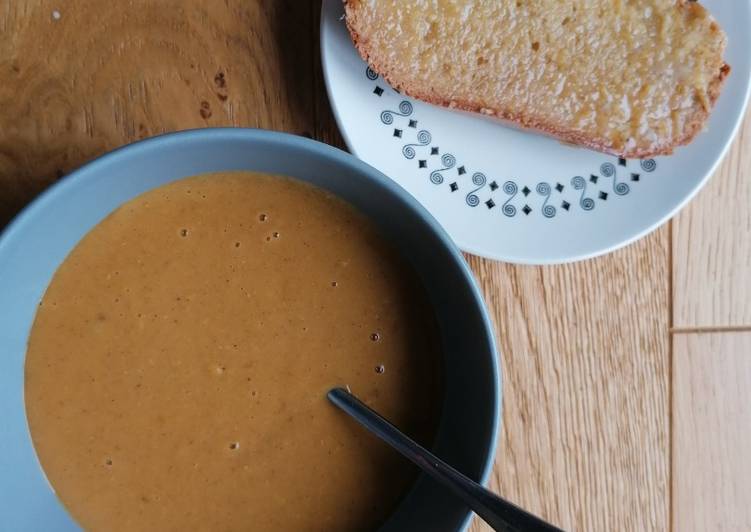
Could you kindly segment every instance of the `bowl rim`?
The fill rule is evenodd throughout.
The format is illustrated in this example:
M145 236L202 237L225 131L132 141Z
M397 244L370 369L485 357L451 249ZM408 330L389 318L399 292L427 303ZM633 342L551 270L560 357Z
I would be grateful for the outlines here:
M190 129L164 133L124 145L107 152L84 164L50 185L19 211L0 232L0 263L12 241L22 238L27 226L32 225L39 214L63 192L97 178L98 173L113 164L127 163L129 156L145 150L156 150L165 145L196 141L224 139L229 141L278 143L293 149L304 150L318 157L330 160L367 179L375 181L415 213L439 241L459 268L473 302L479 313L485 333L484 343L488 345L492 354L490 362L494 376L493 415L490 440L485 444L481 483L486 484L494 465L501 424L502 406L502 378L500 366L500 353L495 338L494 327L477 282L466 260L446 231L438 222L419 202L397 183L378 170L343 150L316 140L288 133L256 128L228 127ZM467 509L467 515L459 529L466 530L474 514Z

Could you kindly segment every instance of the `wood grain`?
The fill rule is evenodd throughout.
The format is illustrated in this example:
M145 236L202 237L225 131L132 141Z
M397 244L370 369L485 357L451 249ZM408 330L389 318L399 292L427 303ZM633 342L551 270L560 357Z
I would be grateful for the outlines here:
M503 432L491 486L506 497L568 530L667 530L669 510L669 430L668 237L666 228L607 258L556 267L518 267L470 257L497 326L502 359L504 394ZM488 530L483 523L476 521L474 530Z
M751 332L714 334L677 334L674 339L673 387L674 391L673 446L673 519L675 531L751 531L751 452L751 409L749 405L749 384L751 380Z
M679 329L726 327L751 327L751 222L751 112L749 112L727 157L706 187L674 221L674 249L675 263L673 272L675 289L674 310L674 326Z
M309 2L232 0L212 2L169 0L102 3L98 0L53 1L27 0L20 2L0 2L0 125L0 226L50 182L104 152L131 141L169 131L219 125L261 127L310 135L314 128L313 103L313 10L318 7Z

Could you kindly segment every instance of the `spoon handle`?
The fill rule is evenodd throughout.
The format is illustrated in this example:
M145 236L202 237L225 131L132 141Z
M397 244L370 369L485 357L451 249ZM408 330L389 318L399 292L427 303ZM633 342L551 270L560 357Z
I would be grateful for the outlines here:
M494 494L447 464L404 434L388 421L343 388L332 388L327 395L330 401L414 463L431 477L450 489L476 513L497 531L559 531L561 530Z

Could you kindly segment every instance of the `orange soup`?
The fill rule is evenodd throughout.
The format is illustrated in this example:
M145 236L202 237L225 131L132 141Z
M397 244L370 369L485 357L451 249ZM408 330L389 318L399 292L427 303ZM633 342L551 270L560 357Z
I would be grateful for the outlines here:
M25 401L32 438L43 469L63 504L82 527L95 531L373 530L385 520L416 477L409 464L326 401L325 394L332 386L345 386L417 439L430 443L438 413L442 361L432 312L418 278L368 221L346 203L321 190L291 179L243 171L190 177L148 192L121 206L86 235L58 269L40 304L30 337L26 361Z

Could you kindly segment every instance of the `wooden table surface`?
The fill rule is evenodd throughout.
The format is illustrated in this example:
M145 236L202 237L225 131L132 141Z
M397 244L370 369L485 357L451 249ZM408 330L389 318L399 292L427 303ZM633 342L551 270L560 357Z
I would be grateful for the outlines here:
M676 219L633 245L603 258L556 267L521 267L468 256L495 322L501 351L504 390L503 425L491 486L501 494L569 530L751 530L751 266L751 121L749 117L715 178ZM318 52L319 2L259 0L178 0L111 2L96 0L0 0L0 227L51 182L106 151L141 138L168 131L207 126L250 126L293 132L343 147L325 94ZM477 520L472 530L486 530Z

